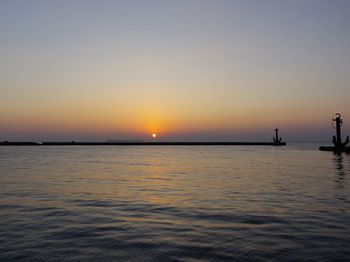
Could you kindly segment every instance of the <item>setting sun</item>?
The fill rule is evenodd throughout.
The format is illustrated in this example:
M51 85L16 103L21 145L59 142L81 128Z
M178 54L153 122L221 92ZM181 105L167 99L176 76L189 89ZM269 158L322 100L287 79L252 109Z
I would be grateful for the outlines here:
M153 138L156 138L157 136L156 132L155 134L154 132L152 135Z

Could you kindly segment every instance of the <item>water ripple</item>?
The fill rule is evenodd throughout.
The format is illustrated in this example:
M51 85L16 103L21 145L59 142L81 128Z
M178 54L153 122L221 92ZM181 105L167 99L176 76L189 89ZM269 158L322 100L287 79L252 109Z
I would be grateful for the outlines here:
M0 261L306 261L346 261L350 256L350 234L349 227L350 193L349 186L350 156L339 158L303 147L297 146L289 149L224 147L208 147L112 148L100 148L79 147L65 148L39 148L0 149L0 201Z

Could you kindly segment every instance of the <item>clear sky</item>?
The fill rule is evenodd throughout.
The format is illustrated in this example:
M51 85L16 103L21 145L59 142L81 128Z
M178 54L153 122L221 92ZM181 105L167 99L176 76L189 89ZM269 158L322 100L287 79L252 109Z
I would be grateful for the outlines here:
M158 133L158 140L262 140L271 139L274 127L279 127L283 136L289 140L302 139L332 139L331 116L337 112L343 113L345 131L350 134L350 1L344 0L214 0L179 0L175 1L129 0L122 1L94 0L38 1L32 0L0 0L0 140L62 140L151 139L151 133Z

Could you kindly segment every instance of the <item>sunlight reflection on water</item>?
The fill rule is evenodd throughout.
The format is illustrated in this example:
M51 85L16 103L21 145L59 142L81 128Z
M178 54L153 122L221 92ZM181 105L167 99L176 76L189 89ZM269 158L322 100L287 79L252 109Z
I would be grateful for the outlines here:
M69 261L94 260L133 260L138 261L171 260L277 260L321 259L325 260L344 259L350 256L349 217L350 198L349 187L350 155L337 156L327 152L319 152L316 145L305 146L296 144L285 147L204 146L126 147L0 147L0 233L0 257L4 260L26 260L48 261L65 260Z

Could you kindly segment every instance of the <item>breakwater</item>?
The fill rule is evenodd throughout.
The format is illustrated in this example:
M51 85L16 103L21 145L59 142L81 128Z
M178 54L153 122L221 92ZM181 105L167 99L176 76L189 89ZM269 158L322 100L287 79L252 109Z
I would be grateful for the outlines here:
M252 146L284 146L287 144L284 142L224 142L167 142L138 142L140 141L132 142L77 142L73 141L69 142L15 142L3 141L5 142L0 142L0 146L233 146L237 145Z

